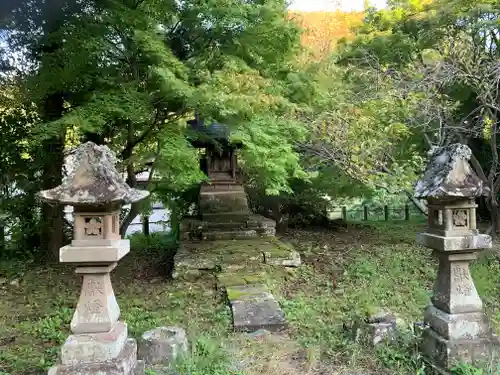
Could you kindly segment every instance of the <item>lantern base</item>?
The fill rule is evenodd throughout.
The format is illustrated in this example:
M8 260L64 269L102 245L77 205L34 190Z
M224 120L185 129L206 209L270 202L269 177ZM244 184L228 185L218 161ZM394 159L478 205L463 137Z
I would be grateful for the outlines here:
M118 358L124 347L127 342L128 332L126 324L122 322L117 322L109 332L78 334L70 335L66 340L61 350L61 363L64 365L73 365L87 363L104 362Z
M450 369L459 362L480 364L489 363L498 349L498 338L495 336L472 339L448 340L436 332L432 328L428 328L423 331L421 345L421 351L426 361L432 364L440 373L447 374Z
M137 342L133 339L127 339L127 340L120 354L114 359L106 361L100 362L89 363L59 364L49 369L48 375L122 375L144 375L144 367L141 362L137 360Z

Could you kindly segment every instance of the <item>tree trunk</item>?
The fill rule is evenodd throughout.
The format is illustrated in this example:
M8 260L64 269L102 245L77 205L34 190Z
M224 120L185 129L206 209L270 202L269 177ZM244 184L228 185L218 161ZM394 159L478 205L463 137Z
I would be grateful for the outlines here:
M63 209L61 205L42 203L41 234L41 246L43 250L47 251L47 255L50 260L59 260L59 250L64 244L64 235L63 230L64 226ZM43 151L44 155L42 189L51 189L62 183L62 173L64 162L64 136L56 138L43 142Z
M0 257L5 254L6 246L6 239L5 228L4 224L0 222Z
M426 204L415 198L412 193L406 191L405 193L409 199L420 212L427 216L428 214L428 210Z
M498 212L498 203L495 196L493 194L490 198L491 227L491 233L490 233L493 243L495 240L497 235L498 227L498 219L499 221Z

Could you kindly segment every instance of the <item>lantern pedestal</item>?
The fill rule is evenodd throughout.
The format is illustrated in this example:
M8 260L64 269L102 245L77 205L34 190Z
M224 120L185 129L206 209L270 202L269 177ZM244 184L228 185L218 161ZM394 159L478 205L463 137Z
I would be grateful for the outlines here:
M129 243L125 240L114 241L98 240L76 240L70 245L60 249L60 262L81 262L75 272L83 276L81 292L71 324L71 330L73 334L68 337L61 349L60 363L49 371L49 375L78 374L94 375L99 374L114 374L127 375L136 373L136 368L140 370L141 366L137 367L137 345L135 340L128 338L128 332L127 325L123 322L119 321L120 311L111 283L110 272L117 266L117 262L129 252ZM105 246L98 246L99 242Z
M490 237L485 235L476 235L446 238L422 232L418 237L417 243L436 249L435 254L439 259L439 268L433 291L432 304L425 310L424 321L428 327L423 333L421 348L424 355L435 366L439 369L450 369L458 361L469 363L487 361L491 358L493 346L497 341L493 333L488 319L483 312L482 302L478 294L469 270L469 265L476 257L475 251L491 246ZM459 246L463 246L463 251L458 250Z

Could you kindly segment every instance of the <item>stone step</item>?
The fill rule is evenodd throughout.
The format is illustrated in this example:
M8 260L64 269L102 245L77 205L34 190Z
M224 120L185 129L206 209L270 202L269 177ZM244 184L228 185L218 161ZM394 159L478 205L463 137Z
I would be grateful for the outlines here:
M202 233L202 239L211 241L222 240L241 240L255 238L259 238L260 236L256 230L234 230L232 231L208 231Z
M227 222L205 222L205 229L203 230L220 229L247 229L248 227L247 222L229 221ZM256 229L254 228L249 228L252 229Z
M224 222L235 221L244 222L250 219L251 215L249 212L230 212L226 213L202 213L202 221L217 222Z
M240 286L234 286L226 287L227 296L232 310L233 318L233 328L235 332L254 332L260 329L265 329L271 332L278 332L286 330L288 327L284 314L281 308L273 295L262 285L242 285Z

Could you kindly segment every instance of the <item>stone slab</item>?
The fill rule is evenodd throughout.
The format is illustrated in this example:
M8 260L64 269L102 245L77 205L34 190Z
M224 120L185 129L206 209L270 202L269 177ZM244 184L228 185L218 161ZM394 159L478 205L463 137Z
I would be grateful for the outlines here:
M244 269L236 269L238 270L224 272L217 275L217 279L218 287L229 287L243 285L251 285L261 283L265 280L267 275L264 271L255 271Z
M201 238L203 240L213 241L220 240L244 240L250 238L259 238L260 236L256 230L233 230L229 231L209 231L202 233Z
M49 369L48 375L130 375L135 374L135 370L137 366L137 346L136 341L132 339L128 339L122 351L116 359L110 361L93 363L82 363L71 365L67 365L59 364Z
M125 240L117 239L91 239L77 240L73 239L71 243L72 247L98 247L102 246L119 247L123 246L122 241L124 241Z
M122 351L127 341L128 330L126 324L122 322L117 322L111 331L104 333L71 335L67 338L61 349L61 363L64 365L72 365L88 363L102 362L112 360L118 357Z
M297 267L301 265L301 259L300 255L297 251L291 250L290 251L268 252L264 252L264 259L266 264L277 266L293 267Z
M275 298L267 289L262 286L254 285L246 285L242 286L234 286L226 288L233 315L233 329L237 332L254 332L260 329L265 329L271 332L277 332L286 330L288 326L283 312Z
M84 246L78 247L70 245L65 246L60 249L60 262L65 263L112 263L118 261L130 252L130 242L127 240L122 240L120 247L106 246L100 246L90 247Z
M231 212L223 213L225 212L209 213L205 213L207 212L202 213L202 217L203 221L216 222L239 221L245 221L249 220L252 215L249 211L235 211Z
M465 236L449 237L445 237L429 233L418 233L416 240L417 244L436 250L448 252L468 250L490 249L492 246L491 237L487 235L481 234Z
M236 240L204 241L183 241L174 258L175 270L173 276L175 278L183 278L186 276L199 276L200 271L210 271L225 272L226 270L247 269L255 270L265 263L264 254L269 252L273 257L277 261L273 264L283 266L293 266L299 264L300 257L293 255L293 248L273 237L267 238Z

